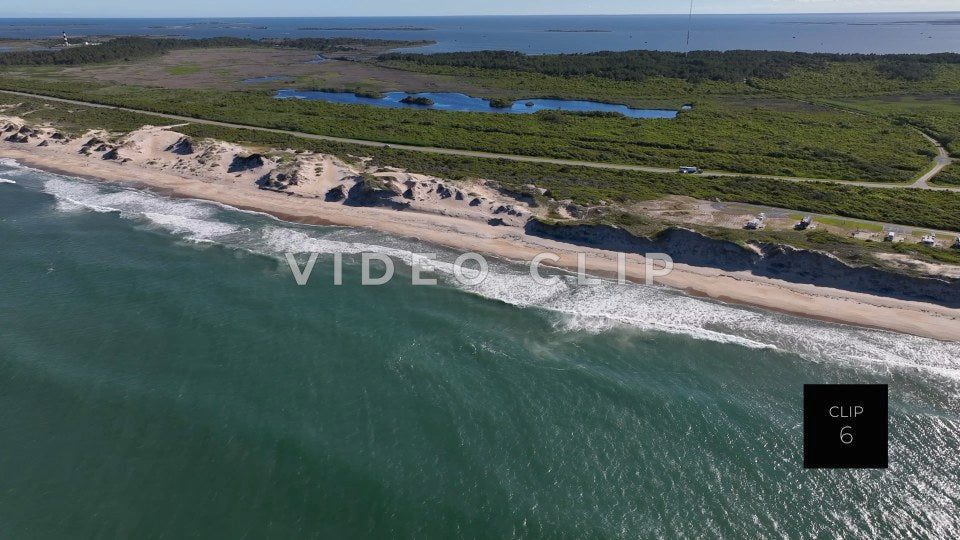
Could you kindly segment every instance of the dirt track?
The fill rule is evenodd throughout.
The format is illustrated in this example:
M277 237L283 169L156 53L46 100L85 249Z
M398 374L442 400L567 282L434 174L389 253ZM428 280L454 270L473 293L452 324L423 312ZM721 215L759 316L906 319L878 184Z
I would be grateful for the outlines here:
M47 96L38 94L5 90L0 90L4 94L43 99L63 103L139 113L176 121L285 134L308 139L330 141L370 147L387 147L403 150L439 154L475 157L537 163L544 163L595 168L676 174L676 170L672 169L631 165L558 159L542 157L504 154L476 151L386 143L374 141L336 137L225 122L102 104ZM705 171L706 176L738 177L743 176L801 182L826 182L880 188L899 188L932 189L960 192L960 188L931 187L926 181L939 171L950 159L943 148L938 145L939 154L931 171L912 184L893 184L793 177L740 173L721 171Z

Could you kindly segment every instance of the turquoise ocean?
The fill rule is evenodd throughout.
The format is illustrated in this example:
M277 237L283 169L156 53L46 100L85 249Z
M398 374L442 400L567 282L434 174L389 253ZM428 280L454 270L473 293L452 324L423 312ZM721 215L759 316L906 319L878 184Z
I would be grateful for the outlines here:
M3 159L0 172L0 538L447 538L832 537L960 537L960 345L802 319L696 299L668 289L611 283L583 287L565 273L554 287L533 287L524 266L491 260L488 280L468 288L448 277L451 250L365 230L297 225L211 203L180 199L32 170ZM803 470L802 465L802 386L806 383L886 383L890 389L890 467L886 470ZM360 252L389 253L398 263L397 278L380 287L360 287ZM438 286L412 286L408 262L412 253L436 252ZM322 253L307 286L296 285L283 253ZM333 284L333 253L344 253L343 286Z

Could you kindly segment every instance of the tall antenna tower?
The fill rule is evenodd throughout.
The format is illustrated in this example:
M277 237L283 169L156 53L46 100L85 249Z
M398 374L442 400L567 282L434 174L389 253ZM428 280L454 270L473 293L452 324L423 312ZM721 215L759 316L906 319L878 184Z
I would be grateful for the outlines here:
M694 6L694 0L691 0L688 19L688 27L686 36L685 53L689 54L690 50L690 42L692 23L692 18Z

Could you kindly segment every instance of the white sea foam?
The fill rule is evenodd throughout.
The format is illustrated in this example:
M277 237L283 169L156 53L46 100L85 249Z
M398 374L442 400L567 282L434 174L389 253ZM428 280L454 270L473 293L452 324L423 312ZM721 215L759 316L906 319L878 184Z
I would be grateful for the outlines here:
M520 307L544 309L559 314L558 331L600 332L623 326L690 336L694 338L755 348L772 348L795 353L815 361L856 363L882 370L894 368L922 369L960 380L960 345L906 335L819 322L692 298L674 290L603 281L598 285L579 285L569 273L557 272L562 278L550 287L532 281L526 266L490 259L490 272L486 280L477 286L465 286L452 279L454 253L432 246L353 229L311 228L263 220L244 228L224 220L238 210L195 200L171 199L140 191L108 189L87 182L51 175L42 187L67 209L80 207L102 212L119 212L121 216L141 218L165 230L198 241L213 241L282 259L282 254L304 252L355 254L369 252L385 254L410 266L416 253L441 252L437 260L429 261L442 281L481 296Z
M534 282L525 269L502 263L494 263L486 280L477 286L464 286L448 278L446 282L482 296L518 306L541 308L565 315L559 324L560 330L599 332L623 325L649 330L688 335L695 338L756 348L774 348L799 354L812 359L839 359L860 363L929 369L960 379L960 345L900 334L818 322L697 299L669 289L603 281L598 285L577 285L574 277L567 275L554 285L546 286ZM337 240L279 226L269 226L263 232L264 243L258 250L266 253L307 252L355 254L365 252L383 253L410 265L413 255L411 251L368 243ZM435 259L432 264L440 274L453 276L453 264Z
M171 199L136 190L111 191L98 186L75 181L54 178L44 182L44 190L57 198L59 208L66 210L84 208L99 212L119 212L122 217L141 218L172 233L183 235L189 239L197 241L208 241L237 232L241 227L213 219L218 210L212 205L202 202Z
M16 181L9 179L4 178L0 178L0 184L16 184Z
M573 276L560 272L563 278L552 286L545 286L534 282L524 266L491 261L488 278L477 286L465 286L452 279L453 266L449 261L435 260L430 262L439 274L447 276L446 282L482 296L517 306L539 308L564 315L557 327L562 331L602 332L618 326L687 335L695 338L756 348L770 348L795 353L815 361L839 361L868 365L881 370L893 367L922 369L960 380L960 345L896 333L832 324L694 298L669 289L603 281L598 285L579 285ZM347 241L279 226L268 226L263 231L263 244L255 250L267 253L306 252L355 254L365 252L383 253L409 265L413 257L412 251L367 242ZM438 250L425 246L418 252Z
M220 222L193 218L184 216L147 212L142 215L152 222L166 229L175 234L182 234L193 240L202 241L211 241L216 238L232 234L240 230L239 226Z
M65 179L54 178L44 182L44 191L54 196L57 202L57 210L68 211L87 209L99 212L109 212L118 211L116 209L94 203L104 193L95 186Z

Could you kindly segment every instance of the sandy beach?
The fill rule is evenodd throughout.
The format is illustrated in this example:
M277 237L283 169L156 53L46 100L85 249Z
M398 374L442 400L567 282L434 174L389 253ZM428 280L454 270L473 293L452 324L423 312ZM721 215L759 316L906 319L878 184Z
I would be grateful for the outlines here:
M522 225L532 212L514 201L508 214L492 210L508 203L484 185L465 186L395 170L377 171L383 178L413 192L410 206L403 210L372 206L350 206L326 200L322 195L358 174L356 167L322 155L298 157L299 169L285 176L257 166L235 171L237 155L249 156L250 150L221 143L216 149L197 149L191 154L207 156L200 167L176 148L181 135L162 128L145 128L120 141L109 142L104 134L88 134L69 141L51 141L54 130L48 126L23 142L0 141L0 157L13 159L24 165L51 172L138 187L170 196L214 201L245 210L259 211L293 222L361 227L421 240L459 250L526 262L543 251L558 255L557 267L576 270L578 253L586 253L586 272L605 277L617 275L617 253L526 235ZM934 305L760 277L747 272L730 272L711 268L676 264L671 274L656 278L656 284L680 289L695 296L811 318L953 341L960 339L960 310ZM627 279L639 282L645 281L643 257L627 254ZM287 180L290 184L278 190L262 189L257 180L266 176ZM480 203L468 205L459 189L466 193ZM97 137L100 151L87 143ZM443 193L456 186L457 197ZM16 123L19 119L0 119Z

